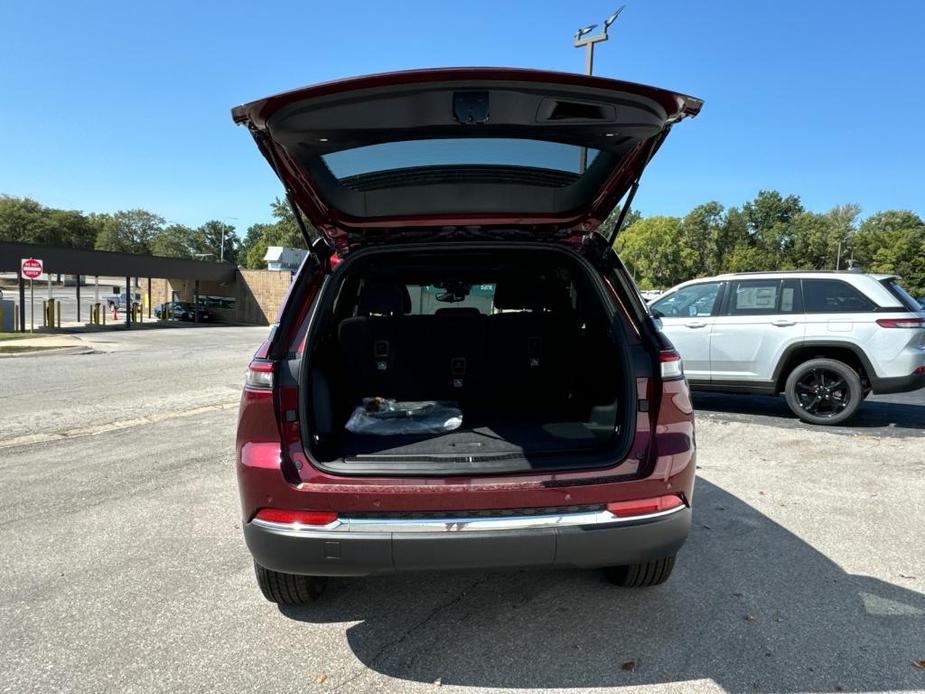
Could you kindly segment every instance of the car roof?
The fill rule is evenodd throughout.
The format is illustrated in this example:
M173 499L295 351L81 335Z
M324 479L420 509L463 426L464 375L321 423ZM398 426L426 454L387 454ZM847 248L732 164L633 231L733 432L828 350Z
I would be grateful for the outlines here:
M831 270L789 270L787 271L754 271L730 273L725 273L713 276L708 276L691 279L673 286L669 289L674 289L696 283L712 281L725 281L744 278L753 279L769 279L782 277L815 278L829 278L833 277L852 278L864 277L879 281L890 279L897 279L899 275L880 273L866 273L848 270L835 271Z

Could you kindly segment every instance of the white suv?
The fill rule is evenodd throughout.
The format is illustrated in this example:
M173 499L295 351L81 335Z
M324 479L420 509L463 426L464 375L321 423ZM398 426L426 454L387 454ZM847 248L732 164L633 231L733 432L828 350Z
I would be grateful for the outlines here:
M818 424L836 424L853 416L868 393L896 393L925 387L925 310L898 284L896 276L841 272L778 272L730 274L688 281L669 290L649 307L665 333L683 357L686 374L692 388L726 392L777 394L783 392L790 408L802 420Z

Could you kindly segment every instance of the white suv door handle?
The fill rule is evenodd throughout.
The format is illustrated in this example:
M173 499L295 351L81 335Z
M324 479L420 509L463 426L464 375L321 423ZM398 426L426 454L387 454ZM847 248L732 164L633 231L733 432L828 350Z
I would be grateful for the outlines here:
M689 328L701 328L706 327L707 324L704 322L688 322L684 324L684 325Z
M780 319L782 320L776 320L771 322L771 324L777 327L787 327L796 325L795 321L786 320Z

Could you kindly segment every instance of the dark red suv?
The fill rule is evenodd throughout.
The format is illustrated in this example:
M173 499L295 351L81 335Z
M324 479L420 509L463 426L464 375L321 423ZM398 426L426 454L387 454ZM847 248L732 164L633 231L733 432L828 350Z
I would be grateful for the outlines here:
M237 465L246 542L254 558L259 586L269 600L288 604L314 600L328 576L355 576L414 570L536 566L603 567L619 586L651 586L667 580L690 525L695 453L692 407L679 356L656 329L626 270L599 227L623 198L618 230L644 167L676 122L699 113L701 100L655 88L594 77L525 70L480 68L415 71L371 76L324 84L270 97L233 109L234 122L246 125L281 182L312 250L293 282L272 334L249 365L237 435Z

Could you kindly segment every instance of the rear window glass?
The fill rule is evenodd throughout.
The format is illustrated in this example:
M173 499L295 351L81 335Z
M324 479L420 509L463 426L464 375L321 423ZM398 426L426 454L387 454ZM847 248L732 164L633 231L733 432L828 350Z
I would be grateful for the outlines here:
M484 315L491 315L493 308L493 299L495 291L495 284L478 284L474 285L462 285L444 288L431 285L406 285L411 302L409 315L433 315L442 309L467 309L470 313L473 309Z
M498 166L536 168L579 174L582 148L572 145L539 140L504 138L447 138L390 142L353 148L326 154L321 157L337 179L378 172L421 167L442 166ZM587 149L587 161L589 165L598 154L599 150Z
M826 279L806 279L802 280L805 307L806 313L841 313L866 312L875 310L875 304L856 289L843 281Z
M898 282L895 278L881 280L881 283L894 297L898 299L903 308L913 311L921 311L921 304L906 291Z

